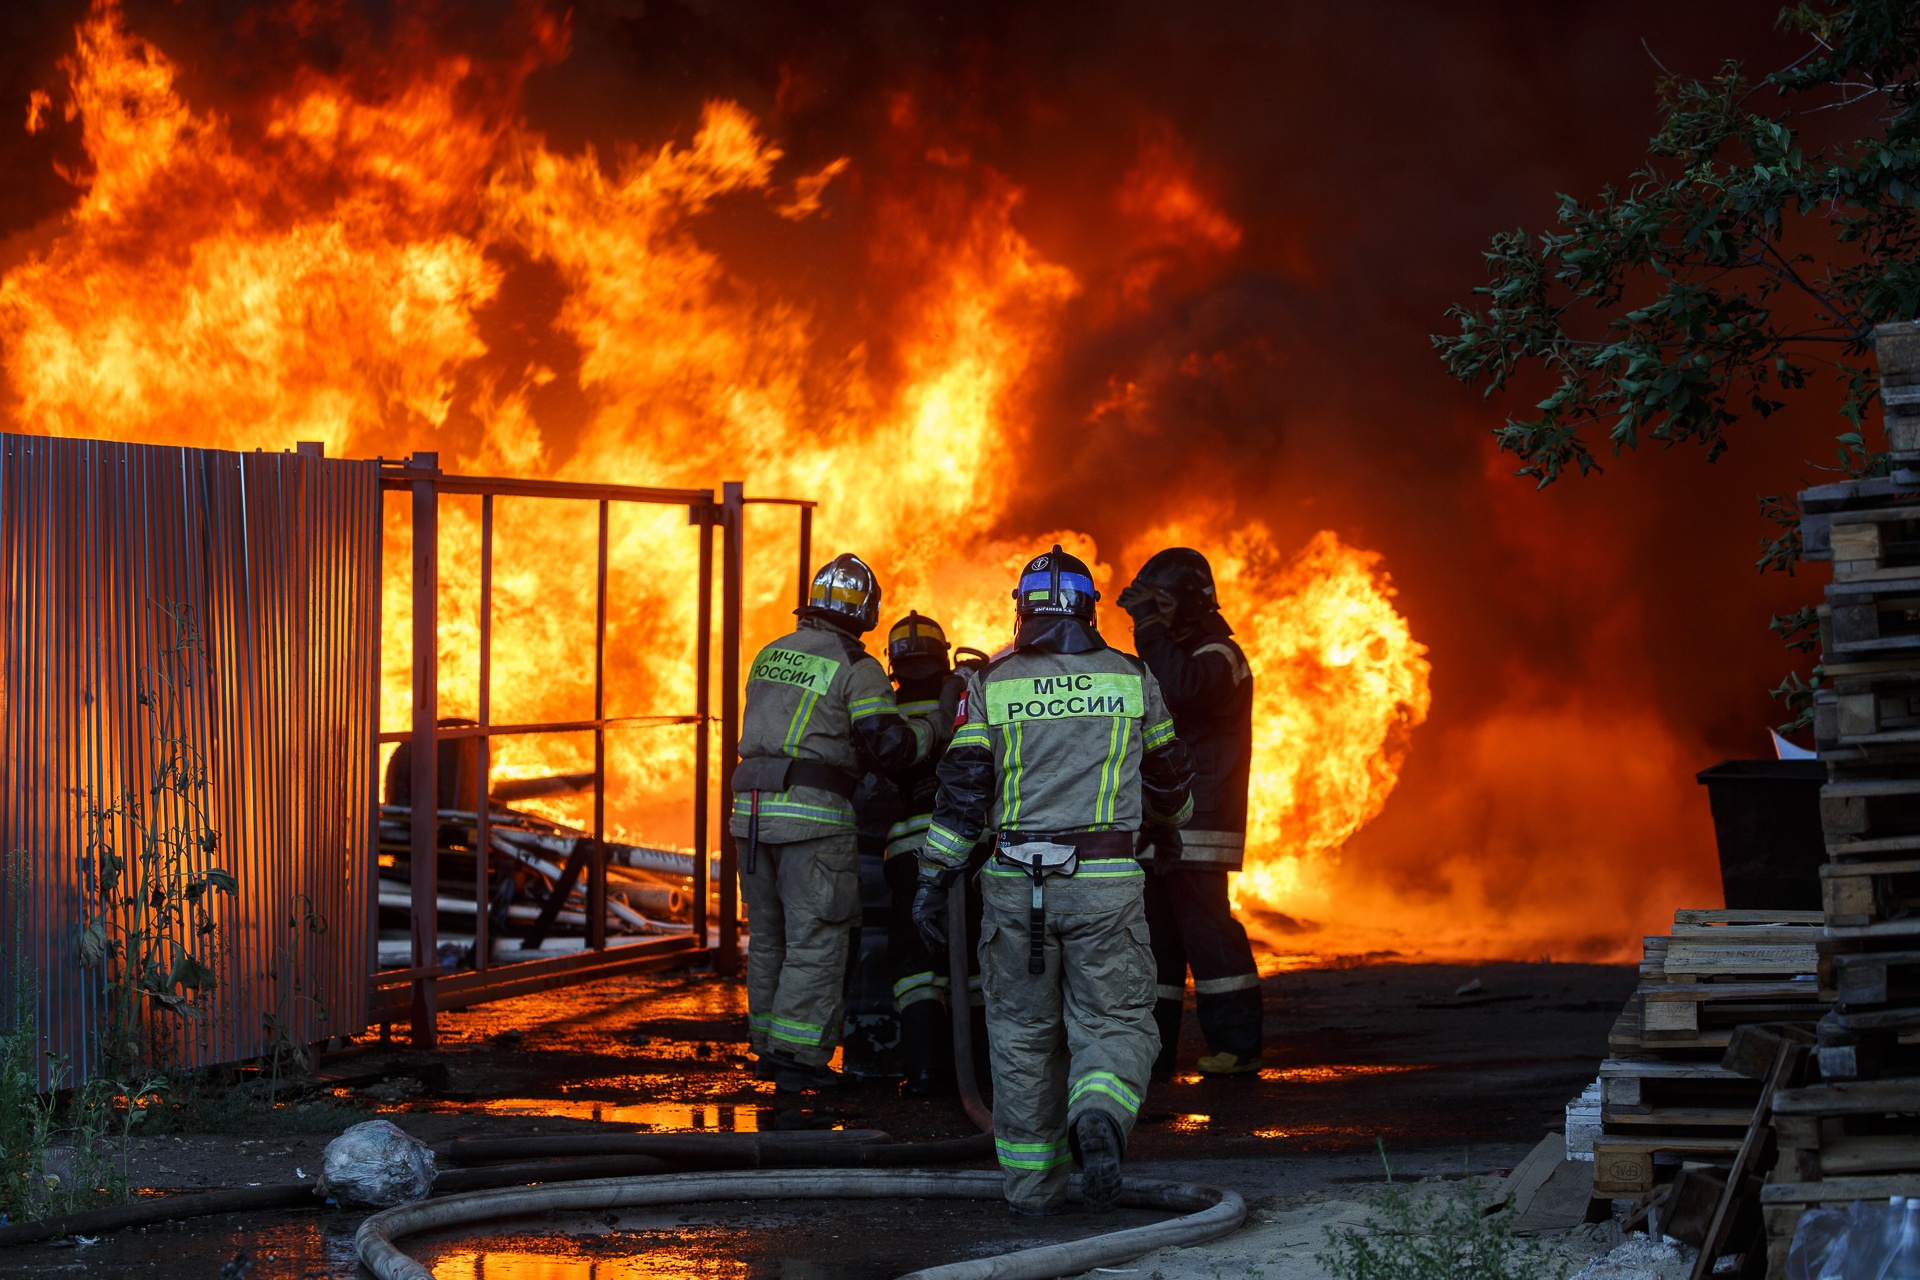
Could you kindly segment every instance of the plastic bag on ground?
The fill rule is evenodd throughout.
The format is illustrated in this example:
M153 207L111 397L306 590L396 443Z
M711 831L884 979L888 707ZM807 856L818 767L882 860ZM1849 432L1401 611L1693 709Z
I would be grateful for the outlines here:
M1790 1280L1920 1280L1920 1200L1893 1196L1891 1204L1855 1202L1845 1209L1809 1209L1800 1219L1790 1246L1785 1275Z
M1787 1280L1841 1280L1847 1252L1850 1214L1844 1209L1812 1209L1802 1215L1796 1227L1789 1249L1785 1272Z
M319 1193L349 1205L388 1207L423 1199L430 1195L437 1173L433 1151L387 1120L376 1120L355 1124L329 1143L324 1152L322 1172L318 1185Z

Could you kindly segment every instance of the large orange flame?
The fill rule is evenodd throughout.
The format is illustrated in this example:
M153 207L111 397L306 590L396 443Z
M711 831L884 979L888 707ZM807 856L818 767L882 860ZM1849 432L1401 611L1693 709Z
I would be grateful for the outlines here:
M923 186L877 196L870 268L896 284L869 341L830 351L810 305L739 274L702 236L701 217L722 201L759 202L772 219L816 218L848 160L796 173L753 116L733 102L711 102L691 140L613 155L559 153L511 113L513 75L481 84L469 59L412 51L408 72L368 86L307 68L245 129L183 97L170 61L104 0L79 30L64 110L80 122L91 172L52 245L0 278L0 351L16 429L236 448L284 448L304 438L351 457L437 448L447 469L701 486L740 476L750 491L820 498L817 547L862 550L882 572L891 605L940 615L958 641L992 649L1007 637L1011 571L1055 539L1084 555L1111 596L1116 576L1084 533L1020 527L1009 517L1036 411L1026 388L1085 283L1041 254L1015 225L1021 191L960 151L929 149ZM1425 651L1395 608L1377 557L1323 533L1291 558L1260 524L1165 527L1128 545L1129 564L1168 541L1206 550L1261 681L1254 832L1241 898L1281 912L1312 898L1320 867L1384 805L1429 700ZM500 721L579 717L589 701L592 514L509 499L499 509L493 716ZM618 511L612 531L610 713L680 712L693 707L694 543L680 511ZM1118 312L1150 306L1157 281L1186 262L1233 251L1241 230L1209 201L1170 140L1154 139L1113 200L1136 234L1102 307ZM609 813L619 834L685 845L686 731L636 728L611 735ZM449 499L443 517L443 711L474 712L478 506ZM789 537L756 513L750 531L749 644L782 627L794 586ZM391 555L384 655L386 724L403 724L409 659L404 555ZM505 776L580 767L584 741L518 738L496 744ZM559 57L565 33L541 19L529 41L533 59ZM892 127L917 128L904 100ZM30 128L54 107L36 98Z

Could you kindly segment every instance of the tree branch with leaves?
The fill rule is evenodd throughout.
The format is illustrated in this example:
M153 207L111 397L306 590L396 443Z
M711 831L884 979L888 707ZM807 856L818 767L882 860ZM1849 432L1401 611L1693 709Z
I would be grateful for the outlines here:
M1810 37L1802 58L1755 81L1734 61L1706 80L1668 74L1657 81L1661 120L1644 165L1624 184L1584 200L1562 193L1555 231L1498 233L1485 257L1490 281L1473 292L1481 301L1449 309L1459 331L1432 338L1452 375L1493 395L1511 391L1521 374L1545 375L1552 387L1529 414L1512 415L1496 432L1499 447L1520 459L1519 474L1548 485L1569 471L1597 472L1600 438L1617 454L1647 441L1700 444L1712 459L1728 448L1728 430L1746 416L1769 417L1821 377L1831 379L1838 411L1852 427L1841 439L1839 466L1857 474L1877 465L1858 433L1877 390L1869 348L1874 325L1920 313L1920 8L1905 0L1863 0L1853 4L1805 3L1782 11L1780 25ZM1803 120L1830 110L1869 129L1850 142L1807 149ZM1763 567L1790 569L1798 553L1782 547L1761 557ZM1773 498L1777 515L1791 515L1789 501Z
M1844 421L1832 468L1852 478L1886 473L1885 451L1869 445L1864 427L1879 390L1871 346L1875 325L1920 316L1920 6L1909 0L1820 0L1783 9L1778 23L1809 40L1801 58L1755 80L1734 60L1706 79L1666 74L1656 81L1661 120L1643 168L1588 200L1560 194L1556 229L1533 235L1517 230L1496 234L1485 257L1490 281L1448 312L1458 331L1432 337L1450 374L1493 398L1538 379L1545 396L1495 429L1496 441L1539 486L1601 470L1598 452L1695 443L1717 459L1742 419L1766 419L1799 397L1824 394ZM1791 491L1759 499L1778 532L1763 540L1756 568L1791 573L1801 558L1798 504ZM1811 686L1792 674L1774 693L1795 710L1808 710ZM1773 621L1791 648L1806 649L1807 618L1795 613ZM1852 140L1809 147L1810 122L1826 134L1854 133Z

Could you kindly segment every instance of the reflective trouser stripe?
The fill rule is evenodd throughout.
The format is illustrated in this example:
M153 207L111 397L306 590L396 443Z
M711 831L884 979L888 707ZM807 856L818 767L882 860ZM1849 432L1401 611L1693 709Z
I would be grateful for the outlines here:
M1197 995L1211 995L1222 994L1233 991L1259 988L1261 980L1258 972L1254 972L1216 978L1196 979L1192 984Z
M823 1044L827 1039L827 1029L822 1026L778 1018L771 1018L766 1032L771 1038L798 1045L811 1047Z
M1065 1165L1071 1161L1071 1152L1067 1142L1047 1143L1020 1143L996 1139L995 1144L998 1162L1004 1168L1020 1170L1045 1171Z
M927 1000L938 1000L946 984L944 980L938 978L930 971L924 971L901 978L893 984L893 992L896 1008L903 1010L910 1005Z
M1068 1100L1070 1108L1091 1094L1099 1094L1113 1099L1125 1107L1130 1116L1137 1115L1141 1102L1140 1095L1117 1076L1107 1071L1096 1071L1088 1074L1075 1083L1069 1093Z
M1166 984L1156 984L1156 998L1162 1000L1173 1000L1178 1001L1184 999L1185 987Z

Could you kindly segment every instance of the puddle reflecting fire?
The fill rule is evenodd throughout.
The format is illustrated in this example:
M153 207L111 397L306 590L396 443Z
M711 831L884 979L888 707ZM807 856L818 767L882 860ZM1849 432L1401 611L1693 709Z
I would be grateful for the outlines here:
M1331 1138L1356 1139L1375 1137L1374 1131L1351 1126L1309 1124L1295 1126L1255 1129L1253 1137L1265 1139L1300 1139L1304 1138L1321 1139Z
M562 1242L557 1252L536 1252L511 1249L463 1250L451 1253L435 1261L430 1269L436 1280L644 1280L743 1280L751 1273L747 1263L722 1257L676 1255L672 1249L647 1250L625 1258L570 1253Z
M1346 1078L1422 1071L1430 1069L1429 1064L1347 1064L1343 1065L1323 1065L1283 1068L1264 1068L1258 1073L1262 1081L1294 1083L1321 1083Z
M622 1103L587 1099L508 1098L469 1103L434 1103L430 1108L436 1111L511 1116L537 1116L612 1123L658 1132L759 1132L762 1128L762 1107L714 1104L690 1105L679 1103ZM770 1119L766 1128L775 1127Z
M1261 1081L1302 1084L1323 1083L1350 1078L1431 1070L1431 1064L1339 1064L1290 1067L1270 1067L1259 1070L1258 1077ZM1209 1079L1205 1075L1195 1072L1176 1076L1179 1084L1199 1084Z

